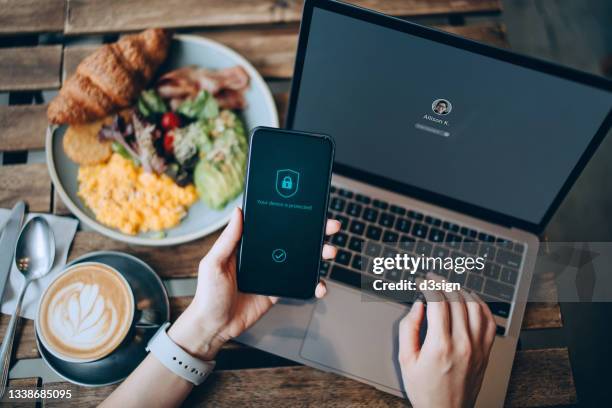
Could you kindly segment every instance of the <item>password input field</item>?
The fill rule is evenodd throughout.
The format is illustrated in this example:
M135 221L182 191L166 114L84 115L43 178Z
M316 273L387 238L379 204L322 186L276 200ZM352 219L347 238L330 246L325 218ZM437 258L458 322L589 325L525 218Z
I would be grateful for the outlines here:
M415 126L416 129L430 133L431 133L444 137L448 137L452 134L450 132L436 128L434 127L419 123L416 123Z

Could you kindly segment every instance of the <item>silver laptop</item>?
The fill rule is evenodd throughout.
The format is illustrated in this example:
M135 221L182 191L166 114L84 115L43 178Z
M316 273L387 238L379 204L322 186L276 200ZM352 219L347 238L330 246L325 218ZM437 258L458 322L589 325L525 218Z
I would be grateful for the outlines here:
M342 221L342 231L331 240L339 249L336 261L321 263L321 276L328 284L328 295L320 301L282 301L255 326L237 340L241 342L312 367L341 374L399 396L405 396L397 361L398 321L408 312L410 301L370 300L360 287L372 257L400 251L429 256L487 256L485 270L444 276L480 294L490 304L499 328L477 406L503 406L538 248L539 235L611 126L612 88L607 80L535 60L339 2L314 0L305 3L287 121L287 128L330 134L336 141L336 156L329 216ZM402 278L402 271L388 271L383 278L392 282Z

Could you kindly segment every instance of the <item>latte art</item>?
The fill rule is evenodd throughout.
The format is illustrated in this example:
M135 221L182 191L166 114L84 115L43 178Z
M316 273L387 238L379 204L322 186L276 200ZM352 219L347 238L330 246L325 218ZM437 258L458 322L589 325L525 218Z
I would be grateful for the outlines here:
M131 290L123 277L115 270L102 264L88 263L74 266L58 277L46 290L41 301L37 321L37 330L40 338L47 349L62 358L71 361L92 361L108 355L122 342L130 328L134 311L134 302Z
M93 349L103 346L112 337L118 326L117 308L112 302L104 298L97 284L86 284L82 282L75 282L60 290L54 297L49 306L48 312L49 326L59 340L79 350L86 350Z

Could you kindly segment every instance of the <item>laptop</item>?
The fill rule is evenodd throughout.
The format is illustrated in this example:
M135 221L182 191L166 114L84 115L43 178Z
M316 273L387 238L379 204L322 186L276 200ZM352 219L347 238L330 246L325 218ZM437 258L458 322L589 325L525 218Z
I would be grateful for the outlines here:
M334 262L322 262L320 273L328 286L328 296L318 301L283 300L237 340L296 362L359 380L391 394L405 397L397 359L398 322L408 311L411 303L390 300L368 301L361 289L365 263L382 254L402 251L424 256L486 256L485 270L445 276L475 292L489 303L499 327L477 406L503 406L535 263L540 234L606 134L612 122L612 84L608 80L516 54L340 2L324 0L305 1L286 127L292 129L329 134L335 139L336 149L329 216L340 220L343 228L331 241L339 250ZM392 282L402 278L400 271L388 271L382 279Z

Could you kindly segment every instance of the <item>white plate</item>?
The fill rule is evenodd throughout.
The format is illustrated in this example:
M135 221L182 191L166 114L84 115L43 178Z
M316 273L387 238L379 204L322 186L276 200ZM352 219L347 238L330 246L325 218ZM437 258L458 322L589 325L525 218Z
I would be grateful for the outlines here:
M99 223L90 209L86 207L77 195L78 187L77 179L78 165L72 162L64 153L62 143L66 126L48 127L46 137L46 157L50 175L56 190L67 207L84 223L98 232L113 239L133 244L152 246L167 246L188 242L210 234L227 223L234 208L242 203L242 195L231 202L222 211L216 211L207 207L200 201L190 207L188 214L179 225L166 231L166 237L156 238L154 233L128 235ZM167 60L159 71L165 72L188 65L195 65L206 68L217 69L239 65L246 69L250 78L250 86L245 95L248 106L241 114L247 131L257 126L265 126L278 127L279 123L277 110L271 92L261 76L247 60L229 48L209 39L187 35L176 35L173 40Z

